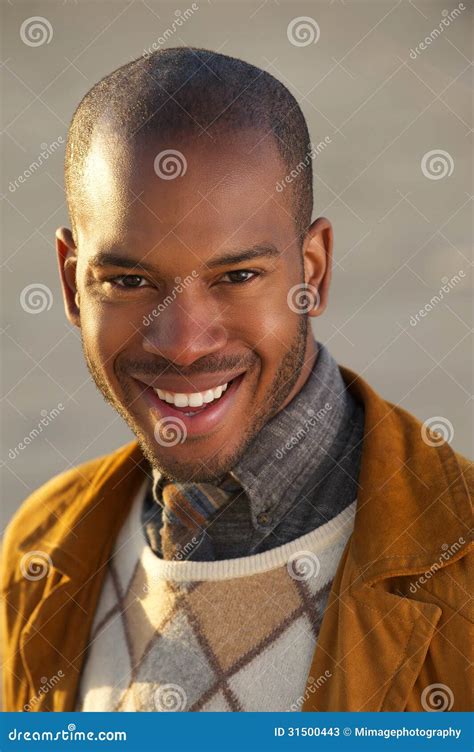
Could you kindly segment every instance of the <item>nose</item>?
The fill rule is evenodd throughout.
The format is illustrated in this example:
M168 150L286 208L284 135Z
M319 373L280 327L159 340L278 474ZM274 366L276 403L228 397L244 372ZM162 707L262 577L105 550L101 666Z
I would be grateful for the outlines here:
M146 352L161 356L169 361L181 366L186 366L207 355L212 354L223 349L228 340L227 333L221 318L221 311L209 300L198 299L185 291L162 310L155 310L149 318L149 325L143 328L143 348Z

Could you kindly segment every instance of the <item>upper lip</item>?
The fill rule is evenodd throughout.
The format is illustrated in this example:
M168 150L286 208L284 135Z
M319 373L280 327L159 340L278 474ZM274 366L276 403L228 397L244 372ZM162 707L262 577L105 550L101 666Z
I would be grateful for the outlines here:
M243 374L245 370L237 372L222 374L215 376L205 374L201 377L198 376L183 380L182 377L164 376L153 379L140 377L134 377L144 384L154 389L158 389L169 392L189 394L199 392L203 392L221 385L228 383L239 376Z

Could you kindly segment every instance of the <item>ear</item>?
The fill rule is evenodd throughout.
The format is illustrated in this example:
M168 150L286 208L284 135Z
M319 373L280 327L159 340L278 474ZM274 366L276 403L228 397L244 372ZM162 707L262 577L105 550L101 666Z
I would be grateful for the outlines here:
M309 316L317 317L323 313L327 306L329 289L332 273L333 233L333 229L330 221L324 217L320 217L311 224L304 241L303 248L303 254L305 278L305 282L309 287L309 291L313 288L317 290L317 294L314 307L308 312Z
M61 282L66 315L69 321L75 326L80 327L79 295L77 290L76 281L77 253L77 249L73 239L72 233L67 227L60 227L56 232L56 248Z

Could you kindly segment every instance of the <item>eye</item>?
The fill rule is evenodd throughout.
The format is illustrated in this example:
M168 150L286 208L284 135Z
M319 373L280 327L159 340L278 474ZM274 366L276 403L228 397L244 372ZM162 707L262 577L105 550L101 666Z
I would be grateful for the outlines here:
M122 288L131 289L135 289L144 286L142 283L147 284L147 280L143 277L139 275L122 275L114 277L109 280L110 282L118 287Z
M236 271L231 271L224 274L223 277L227 277L230 279L225 283L236 284L242 284L250 280L259 275L258 273L251 270L234 270Z

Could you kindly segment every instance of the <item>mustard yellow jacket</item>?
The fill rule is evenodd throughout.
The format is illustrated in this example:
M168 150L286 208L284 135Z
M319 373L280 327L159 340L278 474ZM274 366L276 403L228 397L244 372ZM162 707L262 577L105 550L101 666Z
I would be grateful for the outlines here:
M431 446L422 440L420 423L403 410L382 400L364 381L346 369L341 370L349 390L365 405L365 431L355 527L338 567L309 674L302 710L311 711L410 711L432 709L465 711L471 709L469 671L472 661L472 612L470 608L472 561L469 533L472 523L467 460L455 454L447 443ZM135 442L55 477L27 498L7 529L3 547L1 585L1 624L3 636L3 710L73 711L93 617L116 536L145 473L146 463ZM38 550L50 560L47 576L34 579L24 577L23 556ZM44 690L44 681L53 676L62 678Z

